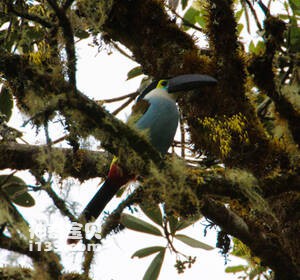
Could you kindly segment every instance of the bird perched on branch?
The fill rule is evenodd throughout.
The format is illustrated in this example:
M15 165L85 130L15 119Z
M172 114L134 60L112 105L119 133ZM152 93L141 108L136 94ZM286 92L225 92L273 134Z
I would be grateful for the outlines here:
M129 118L136 128L141 131L146 131L149 141L152 145L162 156L166 154L173 141L178 125L179 113L176 101L179 95L191 90L199 89L205 85L213 85L217 83L216 79L208 75L190 74L180 75L170 79L156 80L146 87L138 98L136 103L133 107L131 116ZM101 213L109 202L122 186L136 177L126 172L122 168L122 164L118 162L118 158L114 157L106 180L85 208L79 217L79 221L83 220L86 222L96 219ZM72 244L77 243L80 239L73 239L70 234L67 243Z

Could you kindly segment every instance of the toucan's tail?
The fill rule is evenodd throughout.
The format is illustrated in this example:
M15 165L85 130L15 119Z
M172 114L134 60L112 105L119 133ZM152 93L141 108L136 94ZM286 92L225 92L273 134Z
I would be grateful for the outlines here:
M101 187L94 196L85 208L79 217L79 221L83 220L86 224L92 220L97 219L108 203L114 196L120 188L121 186L125 184L124 181L117 180L111 179L113 178L108 178L102 185ZM74 229L72 228L68 238L67 240L67 244L74 244L78 243L81 239L74 239L72 233Z
M102 186L101 187L94 196L85 208L79 218L79 220L83 219L86 223L92 220L97 219L100 214L101 214L105 207L118 191L122 185L121 186L119 182L114 182L116 181L109 178L102 184Z

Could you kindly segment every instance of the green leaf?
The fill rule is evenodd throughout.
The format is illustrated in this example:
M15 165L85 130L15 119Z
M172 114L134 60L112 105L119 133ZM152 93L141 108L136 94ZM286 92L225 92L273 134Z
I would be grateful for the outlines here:
M139 258L143 258L147 256L151 255L157 252L161 252L161 251L165 250L165 247L159 246L152 246L154 247L149 247L141 249L137 251L133 254L131 258L137 257Z
M140 66L136 66L138 67L135 67L128 72L127 75L127 80L129 80L143 74L142 67Z
M290 0L288 1L290 6L292 10L295 15L300 15L300 4L299 0Z
M76 30L74 35L78 38L81 39L85 39L89 37L89 33L86 31L84 30L78 29Z
M6 116L6 120L7 122L10 118L12 114L13 104L13 97L10 91L7 87L3 85L0 94L0 113L4 114Z
M188 219L180 221L179 222L176 228L177 232L178 231L182 230L192 225L198 221L201 217L196 218L198 219Z
M28 188L26 184L23 180L16 176L1 175L0 178L0 185L2 189L7 195L11 200L14 203L20 206L27 207L31 207L35 205L35 201L31 195L27 192Z
M176 231L179 231L184 229L192 225L200 219L203 217L199 215L200 216L189 218L190 219L186 219L178 220L180 219L173 217L175 216L169 216L168 218L170 230L172 235L174 235Z
M128 214L122 214L121 219L121 224L128 228L136 231L150 234L158 236L162 236L161 232L159 229L152 225L140 219Z
M201 28L206 28L207 24L207 19L205 15L204 14L200 14L196 16L196 20L198 24L199 24Z
M244 271L247 269L247 266L242 265L238 265L236 266L232 266L226 267L225 272L228 273L236 273Z
M190 7L186 12L183 17L185 21L186 21L191 24L195 24L197 19L197 17L199 14L199 10L196 9L192 7ZM183 28L186 30L190 28L188 27Z
M290 16L286 14L279 14L278 17L283 20L286 20L290 19Z
M143 280L154 280L158 279L159 274L162 266L166 250L165 249L159 253L153 260L147 270L144 275Z
M211 250L215 248L211 246L207 244L206 244L188 236L180 234L176 235L174 237L187 245L188 245L194 248L200 248L206 250Z
M139 205L144 214L155 223L161 226L162 226L163 222L162 215L161 211L158 205L150 205L144 203Z
M181 0L182 10L183 10L187 7L188 1L189 0Z
M290 47L291 51L295 52L299 52L300 50L300 28L296 25L292 25L289 30L290 32Z
M242 31L244 27L244 25L242 23L238 23L237 26L237 35L241 35L240 34Z
M253 41L251 40L250 44L249 45L249 51L253 53L255 52L255 46Z
M266 271L266 267L258 266L256 267L250 271L249 276L249 280L251 280L255 279L255 277L261 274Z
M256 46L255 49L255 51L256 55L260 55L264 53L265 51L265 47L266 49L265 43L263 41L259 41Z
M243 9L240 10L235 13L235 18L238 23L244 11Z

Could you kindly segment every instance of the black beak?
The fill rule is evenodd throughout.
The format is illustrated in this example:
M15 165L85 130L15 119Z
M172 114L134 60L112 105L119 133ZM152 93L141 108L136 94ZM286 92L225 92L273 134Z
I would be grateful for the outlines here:
M173 93L181 91L187 91L202 88L200 87L210 85L214 85L218 82L217 81L216 79L208 75L192 74L187 74L183 75L180 75L170 79L168 85L168 91L169 93Z

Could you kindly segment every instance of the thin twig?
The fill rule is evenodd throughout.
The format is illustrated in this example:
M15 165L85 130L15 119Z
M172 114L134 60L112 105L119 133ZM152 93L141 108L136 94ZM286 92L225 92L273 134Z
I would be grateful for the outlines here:
M52 200L54 203L54 204L62 214L63 215L68 217L70 221L74 221L77 220L74 215L70 212L66 205L65 200L61 199L51 187L50 185L49 185L44 188L44 189L48 195Z
M251 33L250 26L250 21L248 11L244 1L241 1L241 4L245 12L245 17L247 28L247 30L249 34Z
M257 26L260 32L261 30L262 32L262 27L259 21L258 17L254 8L252 4L249 0L244 0L248 6L251 11L252 14L255 20Z
M115 49L116 49L123 55L129 59L135 62L135 61L132 56L131 56L128 54L122 49L114 42L111 40L110 42L113 46Z
M131 96L129 99L118 108L112 112L112 115L116 116L116 115L129 105L135 98L135 96Z
M52 145L59 143L65 140L69 137L69 135L65 135L61 137L53 141L52 140Z
M110 103L117 102L130 97L134 97L134 98L140 93L137 91L135 92L133 92L128 94L113 98L109 99L105 99L97 101L97 102L102 103Z
M188 21L177 13L175 10L170 7L171 6L166 5L166 6L174 15L182 20L183 24L184 25L192 28L200 32L203 32L203 29L202 28L195 25Z
M267 8L261 0L258 0L257 2L258 4L262 10L264 12L265 16L269 16L270 14L270 10L269 12L268 6Z

